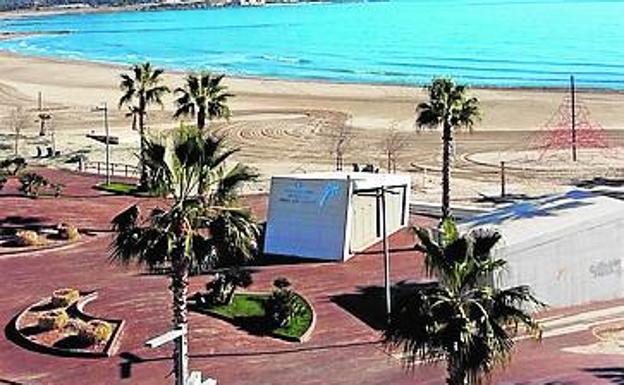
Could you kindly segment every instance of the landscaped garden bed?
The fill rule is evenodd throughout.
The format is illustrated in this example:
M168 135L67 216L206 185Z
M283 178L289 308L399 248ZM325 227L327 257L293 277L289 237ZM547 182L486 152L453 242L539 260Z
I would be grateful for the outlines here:
M270 336L292 342L303 342L309 340L315 325L315 316L313 308L305 298L284 286L276 288L272 293L241 292L233 294L230 301L224 304L214 304L207 300L202 300L201 295L196 295L189 310L215 317L228 322L252 334L263 336Z
M114 353L124 322L120 320L105 319L92 316L83 312L83 308L85 304L97 298L97 292L82 293L74 289L58 289L50 296L30 306L16 317L14 323L15 342L29 349L44 353L62 356L93 357L101 357L110 356Z
M0 255L5 254L11 254L17 252L32 251L60 247L77 242L81 237L79 230L75 227L64 223L61 223L55 226L26 226L22 227L20 226L0 228Z

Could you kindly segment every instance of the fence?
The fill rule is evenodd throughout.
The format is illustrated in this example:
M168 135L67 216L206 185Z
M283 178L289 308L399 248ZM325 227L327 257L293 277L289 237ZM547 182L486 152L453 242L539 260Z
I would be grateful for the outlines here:
M134 177L138 177L140 173L139 168L136 166L120 163L109 163L110 167L110 175L113 176ZM78 171L82 172L91 173L99 175L106 175L107 171L107 167L105 162L99 161L90 161L92 162L78 163Z

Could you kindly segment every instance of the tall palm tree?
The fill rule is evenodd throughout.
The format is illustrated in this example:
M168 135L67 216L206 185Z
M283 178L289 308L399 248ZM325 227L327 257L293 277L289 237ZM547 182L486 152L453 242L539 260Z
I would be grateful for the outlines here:
M154 104L163 106L162 97L169 92L168 87L162 85L162 75L164 71L161 69L155 68L148 62L144 63L132 65L129 73L121 74L120 88L123 93L119 101L119 108L127 106L133 119L137 118L140 137L140 150L141 170L140 185L145 188L148 183L147 169L144 164L145 138L145 119L149 105ZM132 123L134 128L135 122Z
M460 236L454 225L444 224L445 233L440 243L435 242L428 231L423 229L415 230L421 242L416 248L424 252L427 272L438 276L438 282L421 286L413 292L399 299L399 305L392 314L384 335L386 343L395 348L402 348L408 365L414 365L417 361L434 362L445 359L447 364L447 385L479 384L482 376L491 372L497 365L510 359L519 324L525 326L528 332L537 337L541 335L539 326L528 311L545 306L532 295L529 286L519 286L501 289L494 284L497 272L505 267L505 260L491 258L491 251L501 238L500 233L488 230L475 230Z
M416 122L419 127L437 128L441 126L443 131L442 138L443 143L442 172L442 220L450 217L450 168L451 146L453 142L453 131L458 128L472 128L476 120L480 119L480 110L478 98L467 96L467 86L457 85L451 78L434 78L431 84L426 87L429 100L418 105L416 110L418 114Z
M237 192L241 184L255 178L255 174L244 166L226 168L224 161L232 152L214 144L215 139L204 135L196 129L182 127L175 132L174 144L168 162L164 151L159 150L152 153L161 156L159 164L166 169L162 173L167 193L171 195L166 208L155 208L144 218L136 204L116 216L112 222L115 235L111 247L111 257L124 265L134 261L151 267L169 264L173 305L173 328L187 330L187 302L189 270L196 265L208 261L216 266L236 265L255 257L259 232L258 227L247 210L240 207ZM187 366L186 336L177 340L175 357L186 357L174 364L177 384L186 384ZM210 194L198 196L197 191L199 183L204 183ZM203 173L210 177L201 182L199 177Z
M229 118L231 113L227 103L229 98L235 96L227 91L227 87L221 84L224 75L214 75L208 72L201 72L188 74L185 80L185 86L178 88L174 91L176 95L179 95L175 102L177 109L174 114L175 118L188 115L197 118L197 128L204 129L206 123L206 119L211 120L221 118Z

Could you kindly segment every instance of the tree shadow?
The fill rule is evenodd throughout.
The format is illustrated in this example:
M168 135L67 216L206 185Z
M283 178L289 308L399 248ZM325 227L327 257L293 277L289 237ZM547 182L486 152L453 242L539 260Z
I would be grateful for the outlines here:
M481 215L464 222L473 226L486 225L499 225L506 221L512 220L542 217L550 217L555 216L561 212L593 204L589 199L598 195L590 191L578 190L572 190L567 193L549 196L545 198L533 201L520 201L513 203L487 214Z
M624 179L620 178L610 178L596 177L592 179L586 179L577 181L573 184L577 187L592 189L598 187L624 187Z
M41 333L47 331L38 325L34 325L32 326L25 327L19 330L20 333L26 336L33 336Z
M593 374L597 378L610 381L610 383L618 385L624 385L624 367L601 367L599 368L588 368L582 369L586 372Z
M383 330L387 322L385 295L385 288L381 286L366 286L357 288L357 293L340 294L331 297L330 300L357 318L371 328L378 331ZM392 304L396 304L403 298L418 290L431 286L433 283L420 283L401 281L392 286L391 291L391 296Z
M53 302L48 302L48 303L32 307L31 309L30 307L30 311L36 312L40 312L53 310L58 308L61 306L55 306L51 303Z
M76 335L70 335L59 340L54 343L53 347L61 349L85 349L93 345L89 341Z
M194 303L190 303L188 306L189 311L210 316L229 323L239 329L252 335L261 337L272 336L272 331L274 330L274 326L266 316L257 315L249 316L239 316L230 318L211 311L209 307ZM260 302L262 299L257 298L252 300Z
M1 219L0 220L0 226L5 225L40 225L44 218L40 217L32 216L25 216L13 215L11 216L7 216Z

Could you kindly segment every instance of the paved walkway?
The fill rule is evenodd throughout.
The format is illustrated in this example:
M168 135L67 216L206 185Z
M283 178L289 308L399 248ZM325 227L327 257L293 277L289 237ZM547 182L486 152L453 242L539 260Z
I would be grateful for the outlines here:
M16 195L12 184L0 193L0 222L4 224L18 219L34 223L49 224L65 221L93 231L93 236L70 248L18 255L0 256L0 321L5 325L22 309L59 287L74 287L84 290L98 290L99 298L88 305L86 311L97 315L125 319L127 323L118 354L108 359L87 359L59 358L27 351L0 336L0 384L170 384L170 346L152 350L142 347L146 340L169 329L171 315L167 277L145 275L136 267L122 268L109 262L107 248L110 241L109 224L112 215L135 202L137 198L113 196L91 189L99 178L58 171L44 171L50 179L64 183L69 197L31 200ZM274 277L287 276L297 289L310 299L317 313L317 327L310 341L302 344L292 344L273 339L253 336L224 322L198 314L190 314L190 337L191 367L217 377L220 385L241 384L444 384L443 367L421 367L407 373L397 360L386 354L378 342L380 334L370 327L376 321L363 316L371 305L361 301L358 294L362 288L380 286L383 281L382 257L377 246L343 264L311 263L260 267L254 275L253 290L268 290ZM530 341L522 341L507 372L493 376L494 383L511 384L569 384L622 383L624 374L621 356L587 356L561 352L561 347L595 342L590 330L579 330L551 337L540 344ZM407 230L392 236L392 280L422 281L422 258L410 249L414 239ZM257 195L246 200L258 217L263 218L267 198ZM587 309L565 309L543 315L553 320ZM206 277L193 277L190 291L202 290ZM624 301L591 305L590 310L623 305ZM155 200L143 199L139 203L145 207L156 204ZM426 225L427 219L413 217L412 221Z

